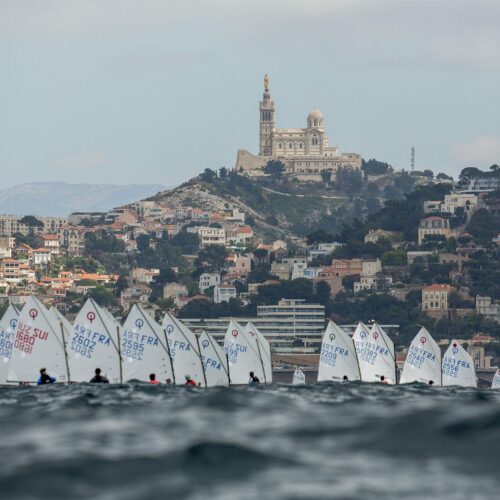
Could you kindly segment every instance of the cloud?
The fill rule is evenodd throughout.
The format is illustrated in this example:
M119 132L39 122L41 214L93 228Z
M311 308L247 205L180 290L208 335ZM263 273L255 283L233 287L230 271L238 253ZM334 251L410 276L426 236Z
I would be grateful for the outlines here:
M500 164L500 135L485 135L474 138L468 141L454 144L451 148L451 157L462 166L474 166L480 168L484 168L496 163Z
M108 159L103 152L95 151L97 152L87 152L68 155L60 158L54 163L59 167L65 169L94 169L107 163Z

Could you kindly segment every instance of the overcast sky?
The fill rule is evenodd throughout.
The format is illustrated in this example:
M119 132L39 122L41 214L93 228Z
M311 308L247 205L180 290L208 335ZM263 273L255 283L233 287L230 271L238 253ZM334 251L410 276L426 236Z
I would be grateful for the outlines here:
M0 0L0 188L27 181L55 180L98 183L179 183L207 168L233 167L238 147L258 153L258 102L261 98L263 73L269 72L271 92L276 105L277 127L304 127L308 111L317 106L325 114L325 127L331 143L339 146L341 151L361 153L365 158L377 158L400 168L409 167L411 146L416 146L416 167L456 174L465 166L487 167L500 161L500 0L142 0Z

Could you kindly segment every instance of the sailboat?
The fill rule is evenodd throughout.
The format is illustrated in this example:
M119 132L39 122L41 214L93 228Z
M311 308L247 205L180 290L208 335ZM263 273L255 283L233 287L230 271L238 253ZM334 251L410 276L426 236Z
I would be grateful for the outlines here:
M62 333L66 343L70 340L71 334L73 328L71 324L63 314L55 307L51 306L49 310L49 314L51 318L51 321L54 327L59 329Z
M224 350L228 357L231 383L239 385L248 383L249 379L249 373L253 372L261 381L265 381L264 365L260 354L256 336L249 335L242 326L235 321L231 319L226 332L224 342Z
M473 359L461 345L455 340L453 340L444 355L442 363L442 386L448 386L477 387L477 379Z
M72 382L88 382L93 376L96 368L100 368L111 383L119 383L123 382L120 349L120 328L116 320L112 321L108 314L90 297L75 318L67 349Z
M126 381L134 379L146 381L151 373L155 373L157 380L162 382L169 380L173 382L173 370L167 341L162 328L153 318L138 305L134 303L124 323L121 338L121 352L123 360L123 379Z
M400 384L404 384L418 382L426 384L441 385L441 350L428 331L423 326L411 342L401 376Z
M0 321L0 384L5 384L8 376L8 364L10 360L19 316L19 310L12 304L10 304L2 317Z
M264 379L264 383L272 383L273 374L272 371L272 363L270 343L260 331L250 322L248 322L245 328L246 333L250 335L255 337L257 341L257 346L263 369Z
M207 387L218 386L229 386L230 384L229 368L227 358L221 346L204 330L200 335L198 340L199 342L201 356L205 373Z
M297 367L294 372L292 381L292 385L302 385L306 384L306 378L304 373L301 369Z
M394 352L394 345L392 341L376 322L368 332L367 326L360 322L353 336L354 341L359 362L361 380L365 382L379 382L384 381L390 384L396 384L396 368Z
M493 378L491 387L492 389L496 389L500 388L500 369L496 369L498 370L496 371Z
M323 336L318 372L318 381L351 381L360 380L360 371L355 346L352 338L332 321L330 321Z
M69 382L68 359L63 336L61 331L54 327L51 315L44 305L34 296L30 296L18 318L15 337L8 372L8 382L37 383L40 368L46 368L51 377L55 377L57 382Z
M175 384L180 385L185 385L185 377L189 376L199 385L207 386L197 337L193 332L181 322L167 312L164 317L162 324L167 336L174 374Z

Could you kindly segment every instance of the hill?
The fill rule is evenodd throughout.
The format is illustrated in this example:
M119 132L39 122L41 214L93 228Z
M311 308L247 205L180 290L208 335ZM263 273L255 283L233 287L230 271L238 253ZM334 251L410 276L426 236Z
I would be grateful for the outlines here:
M61 182L37 182L17 185L7 189L0 190L0 213L23 215L27 214L45 216L66 216L72 212L79 211L105 211L117 206L123 205L148 196L166 188L161 185L122 185L100 184L72 184Z
M215 210L234 205L239 206L247 215L247 220L259 236L290 239L301 238L315 230L320 228L334 234L340 232L345 224L350 224L356 219L363 220L381 208L387 199L403 199L405 194L411 192L414 186L423 180L404 173L392 173L381 176L363 176L362 172L348 169L338 172L334 180L325 177L324 182L302 182L282 176L263 176L250 178L222 168L219 173L207 169L201 175L172 190L161 192L149 199L171 207L183 205Z

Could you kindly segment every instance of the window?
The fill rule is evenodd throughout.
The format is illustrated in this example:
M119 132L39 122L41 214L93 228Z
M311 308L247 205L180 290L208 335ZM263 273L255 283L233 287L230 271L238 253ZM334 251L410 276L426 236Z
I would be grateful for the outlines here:
M278 148L282 148L282 143L279 143L278 146Z
M289 148L293 148L293 144L291 143L289 143Z

